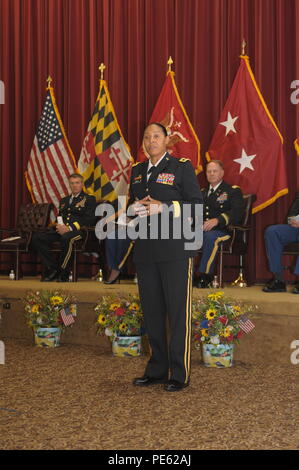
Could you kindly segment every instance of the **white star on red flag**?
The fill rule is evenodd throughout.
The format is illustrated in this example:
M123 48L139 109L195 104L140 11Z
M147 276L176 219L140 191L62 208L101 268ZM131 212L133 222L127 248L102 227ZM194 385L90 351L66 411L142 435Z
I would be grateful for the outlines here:
M254 171L254 169L251 163L251 161L256 157L256 153L255 155L247 155L245 150L243 148L241 158L235 159L233 160L236 162L239 164L240 164L239 174L241 174L245 168L247 168L253 171Z
M230 131L236 133L236 131L234 125L235 122L238 118L238 116L232 117L230 112L228 112L227 116L227 120L219 123L225 127L226 127L226 135L225 133L226 137Z
M288 188L283 143L283 138L263 98L250 66L248 57L242 54L240 65L211 142L207 154L207 160L219 160L223 162L225 169L224 179L229 184L239 186L244 194L252 194L257 195L251 212L255 213L274 203L278 198L288 193Z

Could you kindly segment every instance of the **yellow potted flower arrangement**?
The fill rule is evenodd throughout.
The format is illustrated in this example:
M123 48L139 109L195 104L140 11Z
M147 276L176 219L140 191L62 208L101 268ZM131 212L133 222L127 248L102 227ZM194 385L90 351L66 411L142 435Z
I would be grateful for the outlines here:
M63 328L74 323L77 311L76 299L70 294L59 291L54 291L42 290L37 292L32 291L28 292L23 300L25 307L25 315L28 325L33 328L35 337L35 344L40 347L56 347L60 345L60 336Z
M141 353L141 330L143 319L143 315L141 309L139 297L132 295L120 295L119 297L105 296L98 302L95 308L96 315L97 333L104 334L109 337L112 343L112 351L114 356L139 356Z
M246 315L255 308L251 305L247 305L238 301L225 297L223 292L212 292L206 296L197 300L193 301L192 311L193 337L196 349L202 347L203 361L205 366L210 367L231 367L233 363L233 354L234 344L238 343L243 334L248 333L254 328L254 324L249 319Z

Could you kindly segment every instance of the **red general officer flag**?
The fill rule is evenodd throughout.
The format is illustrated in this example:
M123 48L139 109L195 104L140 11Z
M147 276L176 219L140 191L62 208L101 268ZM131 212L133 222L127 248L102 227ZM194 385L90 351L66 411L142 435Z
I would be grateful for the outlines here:
M288 193L283 144L283 139L270 113L258 87L247 56L241 56L241 62L227 101L223 110L207 153L207 160L214 159L221 160L224 164L226 181L231 184L240 186L244 194L256 194L257 199L253 206L252 212L256 213L274 202L280 197Z
M197 173L203 170L200 161L200 143L189 119L180 97L175 83L173 71L168 71L165 82L153 112L151 117L149 123L158 122L165 126L169 133L170 139L168 147L168 152L173 156L179 158L185 157L190 159ZM148 156L142 146L138 152L137 161L144 161Z

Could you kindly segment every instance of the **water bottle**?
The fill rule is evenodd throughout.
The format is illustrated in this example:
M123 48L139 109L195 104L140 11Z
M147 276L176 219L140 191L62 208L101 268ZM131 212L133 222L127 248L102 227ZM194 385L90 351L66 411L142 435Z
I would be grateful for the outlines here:
M69 282L73 282L73 275L72 271L70 271L69 276Z
M219 288L219 283L217 277L217 275L215 275L212 283L212 287L216 289Z
M97 281L102 282L103 282L103 276L102 269L99 269L99 271L97 277Z
M10 272L9 277L10 280L15 280L15 274L13 268Z

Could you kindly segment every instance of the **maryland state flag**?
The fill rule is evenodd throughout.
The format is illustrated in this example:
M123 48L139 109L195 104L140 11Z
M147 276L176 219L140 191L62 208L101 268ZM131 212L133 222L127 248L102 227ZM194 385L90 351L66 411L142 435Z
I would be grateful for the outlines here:
M99 93L91 120L84 140L78 165L79 171L84 178L85 189L88 193L95 196L98 202L104 200L112 202L120 195L127 195L130 178L131 167L133 160L130 154L130 150L121 133L105 80L101 80Z
M284 154L283 149L283 139L269 111L256 82L247 57L242 54L240 66L227 101L222 113L207 153L207 160L214 159L220 160L224 163L225 173L225 179L228 183L240 186L244 194L256 194L257 199L251 212L255 213L274 203L279 197L288 193Z
M170 140L168 148L168 152L174 157L180 158L184 157L190 159L197 173L203 170L200 164L200 143L189 119L180 97L175 83L173 71L168 71L165 82L153 112L149 122L158 122L164 125L167 129L170 136ZM138 152L137 161L144 161L148 156L145 149L142 146Z

